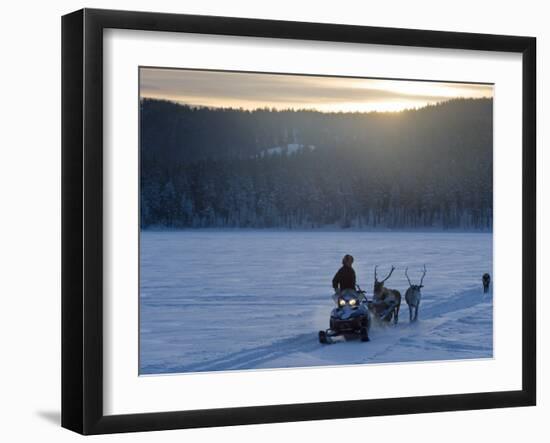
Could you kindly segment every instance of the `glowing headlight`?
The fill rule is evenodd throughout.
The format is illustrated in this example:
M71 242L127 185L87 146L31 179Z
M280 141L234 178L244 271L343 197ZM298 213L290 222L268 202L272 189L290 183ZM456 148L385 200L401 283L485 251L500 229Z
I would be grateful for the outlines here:
M339 302L339 306L343 307L344 305L345 307L346 301L344 299L340 299Z
M351 306L355 306L356 304L356 300L354 299L350 299L349 301L349 305Z

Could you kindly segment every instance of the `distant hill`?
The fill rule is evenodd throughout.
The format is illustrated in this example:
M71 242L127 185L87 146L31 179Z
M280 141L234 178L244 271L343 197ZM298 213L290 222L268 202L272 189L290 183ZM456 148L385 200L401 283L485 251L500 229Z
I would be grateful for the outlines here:
M195 108L164 101L146 99L141 102L140 128L141 192L141 227L204 227L305 228L338 227L410 229L428 228L490 230L492 226L492 99L458 99L419 109L393 113L324 113L306 110L281 111Z

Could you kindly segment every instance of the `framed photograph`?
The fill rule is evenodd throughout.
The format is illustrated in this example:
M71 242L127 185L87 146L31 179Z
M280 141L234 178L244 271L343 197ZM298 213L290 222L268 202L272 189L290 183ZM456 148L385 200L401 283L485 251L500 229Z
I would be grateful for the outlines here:
M536 405L536 389L535 38L236 18L83 9L62 17L62 225L62 426L83 434L93 434Z

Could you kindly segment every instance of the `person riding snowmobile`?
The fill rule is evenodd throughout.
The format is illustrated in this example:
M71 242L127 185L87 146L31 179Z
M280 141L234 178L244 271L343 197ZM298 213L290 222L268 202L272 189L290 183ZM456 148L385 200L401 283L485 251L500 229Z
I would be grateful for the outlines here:
M356 275L352 266L354 260L351 255L347 254L342 258L342 266L335 275L332 281L332 285L335 292L332 297L336 307L332 309L328 329L319 331L319 343L324 344L334 343L333 339L339 336L343 336L346 340L350 338L359 338L364 342L369 341L370 314L364 293L360 288L356 286Z
M346 290L356 291L356 275L354 270L352 266L354 259L352 255L346 254L342 260L342 266L337 272L334 277L332 281L332 285L335 292L334 297L338 297L339 294Z

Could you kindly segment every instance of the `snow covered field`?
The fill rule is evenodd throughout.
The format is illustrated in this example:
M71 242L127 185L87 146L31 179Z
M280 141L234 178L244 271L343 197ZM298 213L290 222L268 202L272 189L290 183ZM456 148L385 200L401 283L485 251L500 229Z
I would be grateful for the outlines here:
M141 232L140 297L140 374L146 374L295 367L347 364L482 358L491 358L493 353L492 294L482 295L481 275L485 272L492 273L492 233L432 233L281 231L246 231L189 230L183 231ZM371 298L375 263L379 265L379 274L385 276L392 264L397 268L385 286L402 291L403 300L398 326L372 326L370 342L353 341L324 345L318 343L317 330L327 328L330 311L333 307L331 280L346 252L354 256L358 282ZM410 325L404 293L408 285L404 273L405 266L409 266L409 275L416 284L423 264L428 267L418 323Z

